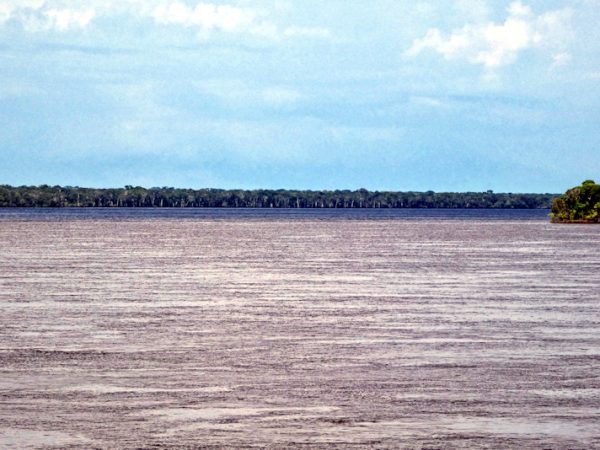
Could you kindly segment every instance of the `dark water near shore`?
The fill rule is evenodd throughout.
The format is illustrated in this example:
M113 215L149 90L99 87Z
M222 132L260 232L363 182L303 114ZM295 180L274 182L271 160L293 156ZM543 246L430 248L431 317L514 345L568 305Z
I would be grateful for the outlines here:
M47 208L0 208L0 220L50 220L54 221L69 220L87 220L94 219L123 221L121 220L196 219L221 220L283 220L287 219L300 220L460 220L476 219L487 220L547 220L550 211L546 209L377 209L300 209L236 208L63 208L59 209Z
M97 209L29 210L3 209L0 218L0 448L34 448L305 447L314 448L600 448L600 226L550 224L544 210L237 210Z

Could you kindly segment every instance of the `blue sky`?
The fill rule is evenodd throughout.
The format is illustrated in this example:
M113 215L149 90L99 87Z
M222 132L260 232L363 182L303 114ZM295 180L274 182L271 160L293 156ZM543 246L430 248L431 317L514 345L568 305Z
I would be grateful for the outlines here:
M0 5L0 184L56 184L106 187L132 185L182 187L351 189L463 191L492 189L499 192L561 192L587 178L600 179L600 0L489 1L483 0L428 1L376 0L231 0L214 3L179 0L1 0Z

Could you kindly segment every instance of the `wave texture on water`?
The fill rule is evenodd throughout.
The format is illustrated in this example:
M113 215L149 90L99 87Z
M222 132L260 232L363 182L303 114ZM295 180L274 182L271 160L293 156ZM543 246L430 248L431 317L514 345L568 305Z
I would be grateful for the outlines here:
M308 444L316 448L600 448L600 231L597 227L552 225L543 214L498 216L421 213L393 216L293 215L266 213L150 213L5 211L0 211L0 446L39 448L158 448L208 445L218 447L297 447Z

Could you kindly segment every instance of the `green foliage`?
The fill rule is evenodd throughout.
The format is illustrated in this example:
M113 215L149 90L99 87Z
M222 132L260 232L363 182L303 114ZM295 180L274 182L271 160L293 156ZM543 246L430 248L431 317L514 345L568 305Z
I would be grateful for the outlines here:
M600 185L596 184L593 180L585 180L581 185L568 190L565 194L553 200L551 211L552 211L551 218L553 222L593 223L600 223Z
M171 187L154 187L148 189L130 185L117 189L100 189L65 186L25 186L15 187L4 185L0 187L0 207L204 207L219 208L223 207L246 208L490 208L517 209L549 208L555 194L521 194L485 192L450 193L420 192L382 192L360 189L355 191L345 190L326 191L288 190L265 190L179 189Z

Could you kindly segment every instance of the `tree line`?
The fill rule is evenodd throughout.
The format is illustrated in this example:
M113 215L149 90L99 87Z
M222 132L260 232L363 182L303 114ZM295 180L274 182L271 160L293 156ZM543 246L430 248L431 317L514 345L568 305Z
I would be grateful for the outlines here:
M0 207L169 207L252 208L507 208L522 209L549 208L556 194L473 192L456 193L448 192L404 192L357 190L326 190L322 191L302 190L267 190L263 189L251 190L229 189L185 189L169 187L144 188L139 186L126 186L122 188L86 188L74 186L18 186L0 185Z

